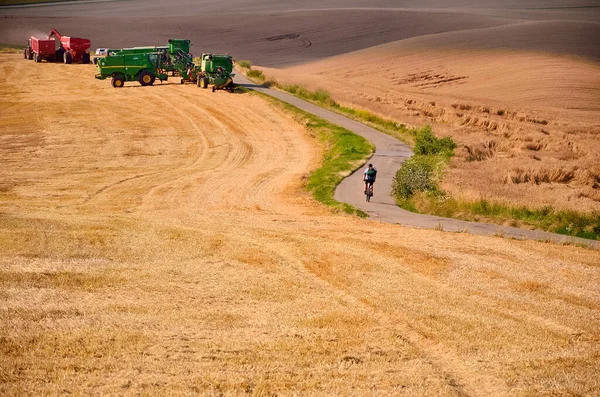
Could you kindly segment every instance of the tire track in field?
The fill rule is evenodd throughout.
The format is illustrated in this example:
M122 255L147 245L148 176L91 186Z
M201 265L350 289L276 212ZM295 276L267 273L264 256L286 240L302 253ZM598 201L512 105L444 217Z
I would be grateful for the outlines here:
M129 182L135 181L136 187L146 189L142 187L148 185L149 190L156 185L157 179L170 178L170 174L190 167L206 155L206 152L201 149L209 144L203 135L199 133L197 125L184 113L180 112L181 118L186 121L193 133L194 137L193 146L187 148L186 154L189 158L193 159L191 164L178 164L167 169L125 178L117 182L104 186L88 197L83 203L87 204L103 195L109 194L115 197L119 196L122 190L131 191ZM172 107L173 111L179 112L177 108L168 101L159 93L149 91L146 93L150 98L164 106ZM139 207L143 201L143 197L139 196L135 200L134 207ZM175 128L179 134L185 135L186 128ZM147 102L152 105L152 100ZM132 211L132 207L126 210Z
M281 245L272 245L268 244L262 248L269 250L276 257L280 258L279 262L287 264L287 266L279 266L280 271L289 274L291 278L298 280L303 279L313 285L317 284L321 288L355 309L354 311L376 319L379 324L383 324L387 330L392 330L400 339L419 352L419 359L428 364L436 375L458 396L464 397L471 396L510 395L510 389L502 379L478 371L473 368L454 352L443 345L428 338L410 325L403 316L401 312L392 312L383 310L365 300L365 295L353 290L348 286L333 282L328 277L317 273L309 267L312 252L303 252L300 246L289 245L287 249L282 249ZM301 235L301 239L315 239L314 244L319 245L319 237ZM359 253L370 250L367 246L349 250ZM438 283L430 279L425 280L448 288L447 285ZM426 279L412 272L421 281Z

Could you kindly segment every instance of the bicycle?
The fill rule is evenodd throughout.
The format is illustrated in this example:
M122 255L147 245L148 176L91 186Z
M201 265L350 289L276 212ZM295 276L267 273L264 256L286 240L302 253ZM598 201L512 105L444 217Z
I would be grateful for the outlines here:
M368 202L370 202L370 200L373 195L373 181L367 181L367 189L365 193L367 203Z

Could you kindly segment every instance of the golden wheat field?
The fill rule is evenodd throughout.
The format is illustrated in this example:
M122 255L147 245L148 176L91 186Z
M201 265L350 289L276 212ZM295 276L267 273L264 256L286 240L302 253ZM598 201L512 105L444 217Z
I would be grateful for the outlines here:
M227 94L174 83L145 87L129 82L124 89L113 89L108 81L95 80L92 65L37 64L16 54L0 54L0 395L394 395L477 396L598 395L600 391L600 252L579 247L405 228L335 213L314 201L302 188L307 175L320 165L321 146L296 119L252 93Z

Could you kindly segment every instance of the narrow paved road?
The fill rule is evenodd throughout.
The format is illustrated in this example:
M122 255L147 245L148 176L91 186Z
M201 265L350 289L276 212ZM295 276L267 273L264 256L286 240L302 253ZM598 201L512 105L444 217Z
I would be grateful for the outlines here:
M451 232L465 232L481 235L496 235L510 238L527 239L565 243L574 243L600 249L600 242L596 241L541 231L489 224L463 221L455 219L412 213L397 206L391 194L392 179L404 160L413 154L410 147L394 138L365 125L295 97L284 92L263 87L250 81L239 72L235 78L236 84L271 96L290 104L349 130L371 141L376 146L376 152L368 162L373 163L378 170L378 177L375 186L375 195L368 204L363 195L362 175L363 169L359 169L345 179L336 189L334 198L338 201L348 203L368 213L371 218L382 222L399 224L412 227L436 229Z

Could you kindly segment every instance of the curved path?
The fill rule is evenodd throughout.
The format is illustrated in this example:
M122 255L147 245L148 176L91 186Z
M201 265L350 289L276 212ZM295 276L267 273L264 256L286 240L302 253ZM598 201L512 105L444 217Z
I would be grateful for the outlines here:
M551 241L561 243L573 243L595 248L600 248L600 242L596 241L535 230L529 230L512 227L465 221L449 218L413 213L397 206L391 194L392 178L404 160L413 154L409 146L390 136L358 122L300 99L284 92L263 87L250 81L239 72L235 79L237 84L276 98L290 104L349 130L371 141L376 146L376 152L368 162L372 162L378 169L378 178L375 187L375 194L370 203L366 203L362 191L362 167L343 180L336 189L334 198L338 201L347 203L368 213L371 218L382 222L399 224L412 227L436 229L451 232L466 232L481 235L494 235L512 238Z

